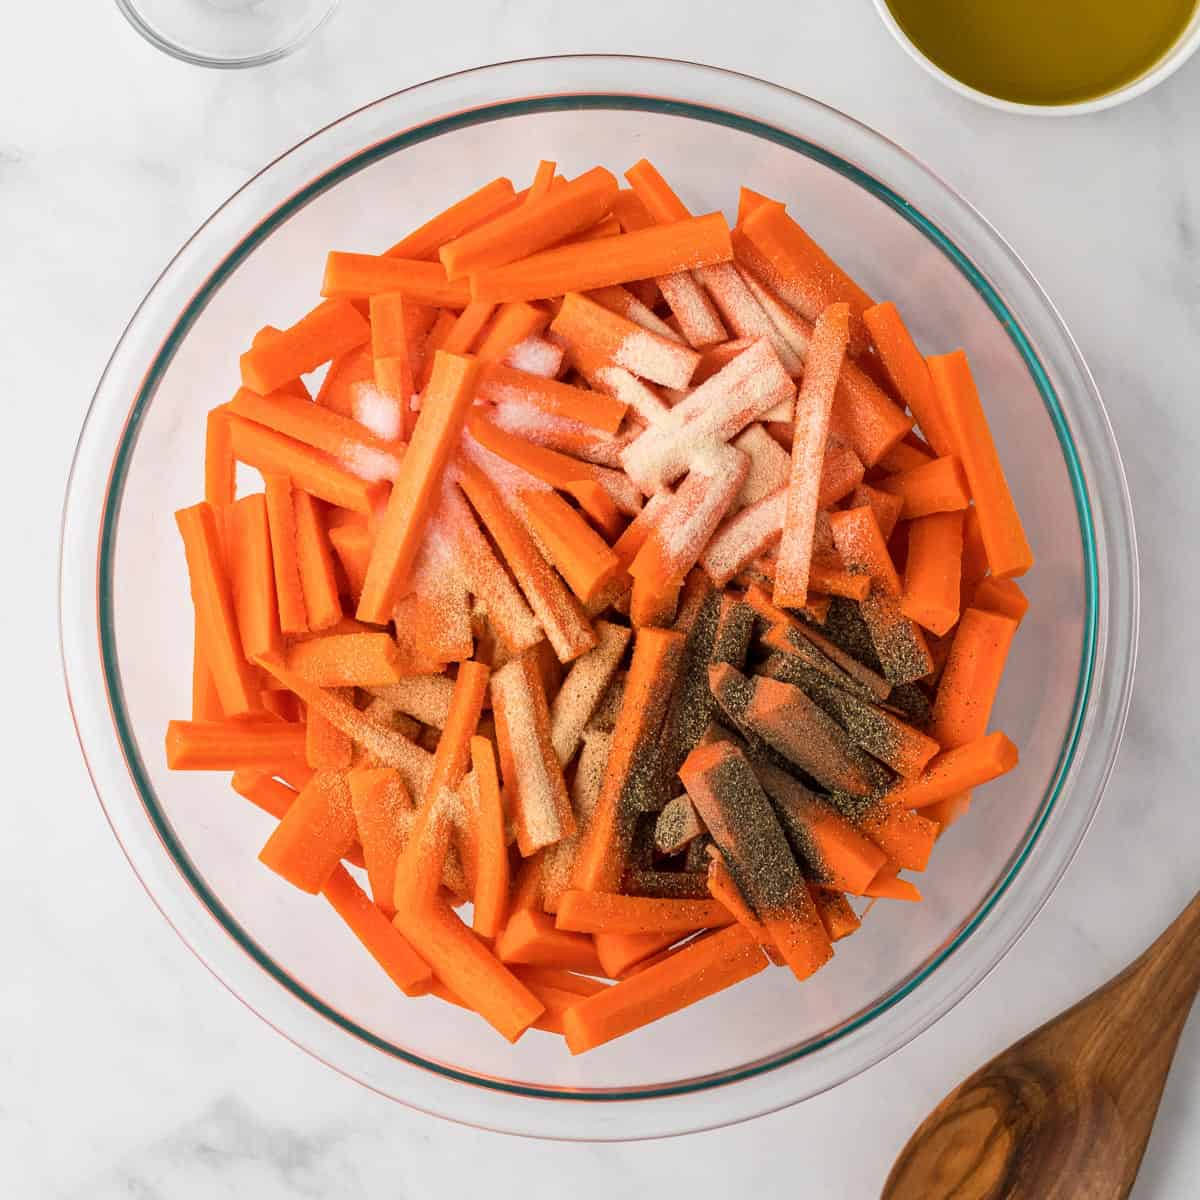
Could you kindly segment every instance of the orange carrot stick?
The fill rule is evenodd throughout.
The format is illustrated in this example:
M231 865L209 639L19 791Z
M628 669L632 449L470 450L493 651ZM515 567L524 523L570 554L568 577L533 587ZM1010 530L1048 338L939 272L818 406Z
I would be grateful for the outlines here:
M1020 624L1029 608L1029 601L1018 584L1010 579L985 578L979 585L970 599L970 606L1007 616Z
M510 180L502 177L493 180L427 221L387 251L387 256L404 259L423 260L435 259L442 245L514 206L518 201Z
M945 418L938 406L938 400L928 366L912 338L895 305L889 301L871 307L864 311L863 318L888 377L897 393L914 416L926 440L938 455L944 457L954 454L953 444Z
M903 504L901 497L861 482L853 491L846 507L850 508L867 507L871 508L875 516L881 535L885 542L889 541L898 522Z
M358 619L378 623L389 620L415 558L443 468L454 447L465 416L473 400L477 370L476 362L439 351L429 386L423 394L422 409L382 519L380 523L358 607Z
M309 493L297 490L291 493L294 513L297 567L302 589L307 621L310 629L315 632L322 631L337 623L342 617L331 545L315 500Z
M325 454L301 442L280 434L254 422L230 414L229 424L233 449L236 459L265 473L289 475L295 487L339 507L366 514L372 512L379 485L353 473Z
M527 490L517 497L525 511L529 526L547 552L551 561L580 600L586 605L610 582L621 568L619 561L607 544L572 507L555 492Z
M218 721L224 718L224 714L213 676L208 664L203 632L199 619L193 614L192 720L196 721Z
M305 736L305 760L308 766L315 770L343 770L351 766L354 758L354 743L346 732L331 722L318 710L306 714ZM331 694L347 704L353 701L353 690L348 688L329 689Z
M320 771L296 798L260 851L259 860L296 887L312 895L321 891L355 840L356 829L349 791L344 772Z
M840 303L825 310L817 320L805 364L803 380L797 401L791 472L773 598L777 606L803 607L807 600L809 570L834 391L844 361L849 334L849 306Z
M734 925L688 945L658 963L573 1006L563 1015L564 1031L570 1053L579 1054L642 1027L754 975L767 965L761 949L741 926Z
M975 504L992 574L1000 578L1023 575L1033 565L1033 556L1009 489L965 354L960 350L947 355L932 357L928 362L938 400L966 475Z
M927 675L933 669L928 648L921 630L900 611L900 582L871 509L864 507L832 514L831 523L834 539L847 570L871 576L871 591L859 605L886 677L893 684L909 682Z
M374 539L365 525L346 525L334 526L329 531L329 540L343 569L351 597L356 604L364 585Z
M901 518L909 521L934 513L964 510L971 500L965 474L958 460L952 457L936 459L924 465L890 475L879 481L877 485L881 490L899 496L902 502Z
M832 442L825 450L821 466L817 499L818 510L829 509L852 493L862 482L865 472L864 465L852 448Z
M776 965L783 965L783 961L776 948L772 936L745 899L731 875L723 854L714 844L708 849L709 861L707 873L707 882L710 893L764 950Z
M554 380L541 378L499 363L489 363L481 371L477 395L479 399L491 403L513 402L529 405L550 414L580 422L614 434L624 418L628 406L600 392L587 390Z
M293 643L287 651L286 660L288 670L298 673L314 684L324 687L377 686L397 682L402 676L399 650L389 634L381 632L342 634L331 633Z
M296 519L290 480L285 476L271 474L264 477L266 503L276 596L278 605L280 629L285 634L307 633L309 627L299 566Z
M686 388L699 361L697 351L645 328L576 292L569 292L549 328L571 348L581 348L652 382L675 388Z
M959 619L963 515L960 511L934 513L914 520L910 526L901 611L918 624L939 636L947 633Z
M926 448L916 446L906 441L900 441L874 464L886 474L893 475L927 465L935 460L935 455Z
M236 494L236 465L233 453L227 415L220 407L209 411L206 421L205 455L204 462L204 498L217 512L234 502Z
M556 928L583 933L612 933L628 935L670 933L681 935L705 928L720 928L733 922L733 916L716 900L669 899L575 890L569 890L560 899L556 915Z
M909 881L898 877L900 866L895 863L887 863L880 870L875 879L863 894L875 898L882 898L916 902L920 902L922 898L920 891Z
M555 988L578 996L590 996L605 990L608 984L599 979L556 968L530 964L514 964L511 969L514 975L529 984Z
M728 226L722 214L714 213L666 226L658 226L595 241L546 250L521 261L481 272L471 277L471 298L496 302L545 298L665 275L732 259L733 253Z
M508 970L444 902L436 899L429 905L397 912L393 923L413 946L419 956L431 966L437 979L483 1017L509 1041L514 1042L539 1018L545 1007L523 982Z
M813 562L810 567L809 584L811 592L832 596L840 596L858 601L864 600L870 589L870 577L852 574L820 562Z
M682 934L672 932L641 934L599 933L592 935L597 955L606 975L614 979L622 977L626 971L680 941ZM582 895L590 895L593 893L575 893Z
M1013 769L1018 763L1018 749L1002 732L998 731L946 751L933 760L919 778L898 784L887 794L886 801L896 807L910 809L923 807L985 783Z
M473 735L470 746L476 805L475 817L477 846L476 880L473 896L473 929L482 937L494 938L499 935L507 915L510 875L508 852L505 840L505 817L492 743L486 738Z
M388 918L394 915L395 872L400 855L410 835L415 816L412 799L399 773L392 768L356 768L347 775L358 838L363 850L372 896L376 904Z
M263 493L255 493L238 501L229 509L227 534L229 569L241 643L247 659L276 651L281 643L266 499Z
M262 810L280 820L293 803L297 794L296 790L267 773L249 768L234 770L231 780L233 790Z
M658 752L655 745L682 661L685 639L681 632L646 627L637 631L633 656L601 790L585 840L576 859L571 886L584 890L611 891L618 890L631 846L637 814L646 809L645 789L650 786L648 760Z
M685 340L678 331L635 296L628 288L622 285L613 285L608 287L595 289L587 293L587 298L616 314L675 343L681 343Z
M783 529L788 493L785 486L758 499L730 517L715 531L701 555L700 564L716 585L722 587L778 541Z
M519 851L525 857L570 835L575 830L575 821L560 765L551 740L549 709L532 650L504 665L492 678L491 691L502 776L510 794Z
M304 758L304 730L302 725L262 718L236 721L201 722L172 720L168 725L166 739L167 766L173 770L229 770L270 767L282 761Z
M863 352L869 344L862 313L874 302L787 213L783 205L772 202L759 205L739 225L738 249L746 251L747 261L773 290L804 317L814 322L830 304L844 302L849 306L850 350L854 355Z
M592 226L609 212L618 189L615 177L603 167L595 167L574 179L547 190L541 197L532 199L442 246L438 254L450 280L524 259Z
M678 580L659 580L648 575L635 581L630 595L629 612L631 622L635 629L646 627L664 628L671 625L675 619L682 582Z
M514 911L496 942L496 953L502 962L547 966L594 975L604 974L590 936L557 929L553 917L530 908L521 908Z
M597 643L593 649L576 660L550 706L551 740L558 761L564 765L572 758L587 725L612 681L630 639L631 631L619 625L599 619L595 624Z
M255 392L266 394L365 342L370 334L369 325L355 308L345 300L332 299L319 305L294 325L273 337L259 341L241 356L240 365L243 384Z
M322 296L352 300L362 300L380 292L401 293L416 303L461 310L471 301L470 289L465 279L449 281L441 263L417 261L393 257L331 251L327 257L322 290Z
M478 345L476 354L480 361L486 363L501 363L512 348L529 338L540 334L549 322L551 314L543 309L525 302L514 302L500 306Z
M596 641L594 633L576 600L540 554L526 530L505 504L492 480L473 463L460 456L457 466L460 484L507 563L560 660L568 663L593 647Z
M739 887L767 929L793 973L802 980L820 968L833 955L829 940L772 807L743 754L729 742L718 741L693 749L678 774L724 857ZM740 926L735 926L747 941L754 942Z
M855 932L861 925L861 921L842 893L822 888L810 888L819 914L833 943Z
M344 868L337 865L322 888L322 893L392 980L409 996L425 995L433 978L432 971L388 919L387 915L371 902Z
M471 753L471 742L479 723L490 675L489 669L481 663L470 661L460 664L448 718L438 743L428 781L424 789L411 834L396 869L394 903L398 911L407 907L423 908L432 902L442 881L452 833L454 794L462 782Z
M315 404L346 417L354 416L355 400L360 385L373 382L374 377L373 360L369 344L365 343L332 360L315 398Z
M977 740L984 735L1017 625L1013 618L969 607L962 614L935 697L930 733L945 748L954 748Z
M177 511L175 518L184 545L196 622L204 652L204 662L211 676L223 713L230 717L245 715L259 709L258 689L252 668L246 663L240 636L230 580L223 563L214 510L207 502Z

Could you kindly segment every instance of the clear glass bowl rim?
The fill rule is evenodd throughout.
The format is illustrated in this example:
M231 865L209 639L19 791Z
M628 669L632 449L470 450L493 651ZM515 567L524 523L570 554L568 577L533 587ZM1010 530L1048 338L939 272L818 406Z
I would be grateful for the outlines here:
M514 1100L603 1101L610 1107L676 1099L761 1079L853 1035L898 1005L938 971L990 917L1036 849L1047 855L1043 832L1068 784L1078 782L1081 747L1103 723L1103 736L1089 771L1090 805L1080 811L1042 868L1041 888L995 940L986 962L974 965L949 993L893 1034L871 1057L813 1085L796 1082L755 1099L745 1096L726 1113L691 1116L615 1136L656 1136L740 1120L813 1095L883 1059L939 1018L991 970L1047 900L1093 818L1117 750L1131 693L1137 626L1137 562L1130 502L1118 453L1096 386L1061 319L1018 257L979 214L928 169L882 136L818 101L751 77L691 63L616 55L573 55L499 63L445 76L379 99L319 130L268 165L214 213L171 261L131 319L101 379L84 425L68 487L60 568L60 633L68 690L80 742L104 810L134 870L181 937L231 990L281 1032L339 1070L415 1107L489 1127L554 1136L610 1136L607 1132L579 1134L525 1115L481 1117L415 1093L368 1077L327 1048L317 1049L283 1017L247 996L249 981L228 978L236 969L209 945L202 947L183 928L145 871L148 853L168 853L182 883L249 958L327 1023L403 1063ZM630 108L677 114L738 128L803 153L859 184L917 227L955 263L1000 320L1027 364L1051 417L1072 480L1085 557L1084 647L1073 718L1055 777L1034 823L989 894L946 946L874 1005L829 1033L767 1060L714 1076L633 1090L575 1091L541 1087L486 1077L420 1058L379 1038L326 1006L260 951L196 874L157 804L124 711L111 622L113 552L124 472L156 382L195 313L250 249L312 198L383 155L459 126L532 112L581 107ZM135 404L118 424L117 444L105 469L86 456L107 431L98 428L110 402L123 394L115 367L172 272L197 272L198 243L216 222L295 155L373 111L448 85L465 92L462 105L359 149L295 190L203 275L140 379ZM1041 310L1039 316L1086 402L1068 416L1030 340L985 273L947 234L869 170L770 121L677 95L681 86L700 95L717 80L752 111L755 98L826 124L918 176L984 238ZM118 737L125 777L103 769L97 737L112 737L88 715L88 699L103 699ZM128 796L130 781L157 838L157 847L131 845L127 817L106 787ZM569 86L588 74L651 83L664 72L678 86L666 97L647 87L596 90ZM561 88L504 100L506 73L528 69ZM76 584L90 579L96 600L91 614L77 602ZM79 616L98 633L99 651L75 626ZM1093 702L1103 679L1107 709L1098 723ZM1072 423L1084 424L1086 454L1072 437ZM1101 520L1089 479L1104 485ZM93 514L102 511L98 541Z

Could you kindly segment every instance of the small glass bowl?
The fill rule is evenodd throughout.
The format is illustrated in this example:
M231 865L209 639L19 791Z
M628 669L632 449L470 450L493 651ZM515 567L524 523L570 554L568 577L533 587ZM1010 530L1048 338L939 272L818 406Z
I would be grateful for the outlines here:
M217 68L238 68L262 65L288 55L309 38L333 13L341 0L116 0L117 6L137 32L158 49L194 65Z
M135 314L103 376L80 439L65 507L60 626L70 696L81 743L107 816L131 863L167 919L220 980L287 1037L366 1086L423 1110L497 1130L560 1138L627 1139L687 1132L748 1118L815 1095L878 1062L942 1016L998 962L1049 896L1090 824L1117 750L1131 691L1137 624L1137 563L1130 505L1118 452L1094 382L1055 310L1013 251L967 203L897 146L825 105L762 81L688 63L627 57L583 56L506 63L442 78L377 101L320 131L265 169L218 210L171 262ZM1017 639L993 720L1022 747L1019 770L980 791L969 815L950 830L921 881L924 904L880 904L831 965L801 987L779 969L575 1060L557 1039L534 1031L511 1047L473 1016L432 999L403 999L323 903L294 891L255 861L271 822L214 776L166 771L162 745L166 719L189 712L191 624L186 575L171 512L199 497L205 411L236 389L238 353L261 324L289 325L316 299L327 249L378 250L455 198L502 173L522 182L544 156L570 175L599 162L620 170L644 154L657 163L695 211L734 205L740 182L787 200L791 210L872 293L896 300L927 351L967 347L1038 561L1024 584L1033 605Z

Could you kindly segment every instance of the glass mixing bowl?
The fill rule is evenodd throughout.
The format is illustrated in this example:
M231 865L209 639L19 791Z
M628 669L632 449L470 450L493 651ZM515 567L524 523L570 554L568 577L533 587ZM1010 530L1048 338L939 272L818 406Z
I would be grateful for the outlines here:
M1138 615L1136 553L1128 495L1111 429L1087 367L1055 310L1012 250L968 204L897 146L823 104L755 79L681 62L590 55L508 63L442 78L375 102L322 130L267 167L213 215L171 262L133 317L103 376L79 442L64 517L61 592L62 645L75 720L96 788L118 839L157 906L215 975L284 1036L364 1085L422 1110L497 1130L567 1138L622 1139L686 1132L747 1118L815 1095L879 1061L931 1024L985 977L1045 902L1088 828L1115 756L1130 696ZM559 1039L533 1032L511 1047L476 1017L433 999L405 1000L323 903L292 890L255 860L271 822L212 775L168 773L162 748L166 719L189 712L191 622L186 575L171 512L200 496L204 413L238 385L238 353L261 324L288 325L315 301L327 249L380 250L437 209L497 174L525 180L540 157L555 158L568 176L599 162L619 171L644 154L657 163L695 211L734 206L740 182L780 198L873 294L897 301L927 351L967 347L1038 561L1025 584L1033 605L1016 641L993 721L1022 747L1020 769L981 792L969 816L949 831L921 882L924 904L880 903L830 966L802 986L776 969L645 1030L573 1060Z

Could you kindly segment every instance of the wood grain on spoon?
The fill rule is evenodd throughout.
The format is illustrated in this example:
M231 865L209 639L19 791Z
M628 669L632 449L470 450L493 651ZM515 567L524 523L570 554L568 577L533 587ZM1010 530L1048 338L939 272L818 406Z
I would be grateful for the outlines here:
M1200 894L1147 951L1118 976L1072 1008L1001 1053L949 1094L918 1128L894 1164L881 1196L883 1200L1121 1200L1132 1187L1149 1137L1176 1045L1200 982Z

